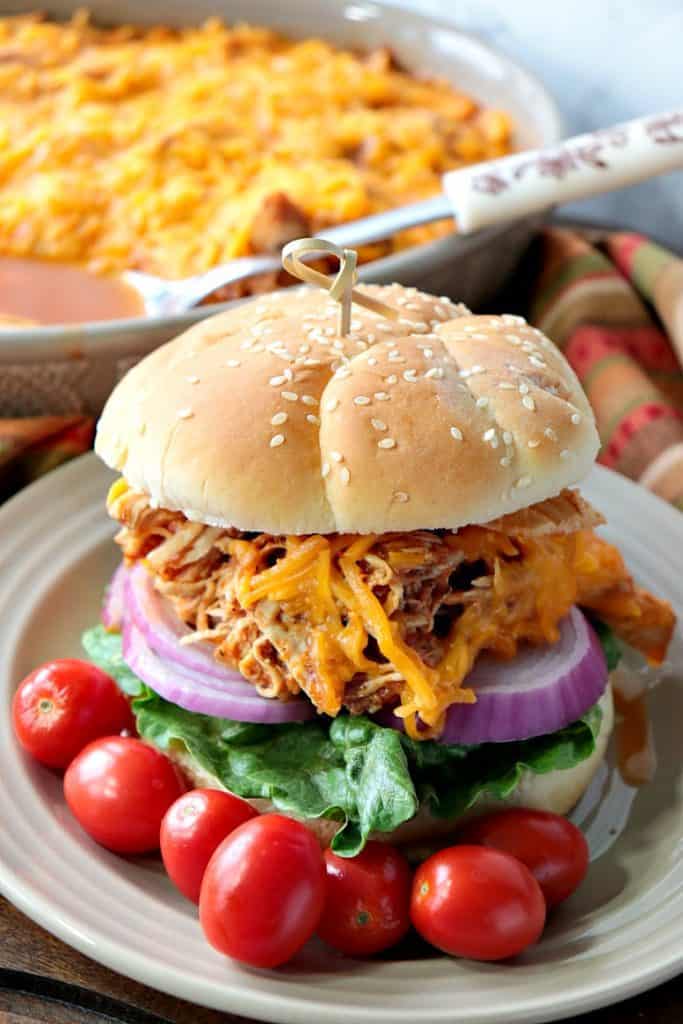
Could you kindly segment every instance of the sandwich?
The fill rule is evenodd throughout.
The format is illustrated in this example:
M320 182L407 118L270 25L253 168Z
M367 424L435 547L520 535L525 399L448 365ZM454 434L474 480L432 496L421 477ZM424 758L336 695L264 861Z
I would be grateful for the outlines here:
M355 855L368 838L421 843L450 830L464 816L512 804L568 813L586 789L604 755L615 718L609 676L626 644L655 664L664 659L675 622L671 607L635 584L618 550L598 534L603 519L576 487L595 461L600 444L591 410L574 372L551 341L517 315L478 316L444 298L395 285L360 287L360 292L395 310L393 319L354 305L348 334L339 334L336 304L323 289L275 292L203 321L136 364L115 388L99 421L95 451L118 475L106 500L124 559L107 597L107 625L88 631L83 642L91 658L110 670L130 695L140 736L175 759L195 784L226 788L262 809L273 808L306 822L340 854Z

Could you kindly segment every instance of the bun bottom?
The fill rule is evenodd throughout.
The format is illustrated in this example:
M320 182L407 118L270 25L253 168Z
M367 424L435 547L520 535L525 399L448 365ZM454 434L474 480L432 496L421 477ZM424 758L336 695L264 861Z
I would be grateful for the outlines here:
M523 774L519 784L509 797L502 800L488 797L478 800L474 806L462 816L446 820L434 818L425 806L411 819L392 832L372 834L370 838L398 845L427 843L431 840L448 834L453 831L456 824L489 811L509 807L524 807L550 811L564 816L571 811L588 787L597 769L604 758L614 722L614 709L610 683L599 702L603 717L594 752L589 757L573 768L538 774L528 771ZM185 749L167 752L195 787L226 789L220 781L202 768ZM326 819L300 819L317 837L323 847L329 846L339 826L337 822ZM261 813L277 810L269 800L256 798L247 801Z

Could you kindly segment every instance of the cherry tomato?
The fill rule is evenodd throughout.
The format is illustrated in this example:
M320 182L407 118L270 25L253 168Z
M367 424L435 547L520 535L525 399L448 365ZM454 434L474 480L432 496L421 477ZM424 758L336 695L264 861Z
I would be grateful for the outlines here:
M14 695L12 712L15 735L23 748L40 762L54 768L64 769L83 747L100 736L115 734L125 729L134 729L134 720L128 702L112 678L93 664L75 659L62 659L46 663L25 678Z
M405 935L410 926L409 910L410 906L411 872L407 861L398 850L382 842L368 842L360 854L351 858L340 857L328 849L324 854L327 876L325 908L317 930L319 936L330 945L345 954L359 956L371 955L394 945Z
M414 878L411 905L412 922L420 934L434 946L452 955L481 960L500 960L516 955L539 938L545 922L545 904L541 890L528 868L509 854L482 846L463 845L447 848L433 855L418 868Z
M237 827L258 814L250 804L228 792L214 789L195 789L183 795L170 806L162 821L160 839L161 854L167 872L174 883L187 898L198 904L202 879L209 860L220 843Z
M571 895L586 875L589 859L588 845L581 831L564 817L548 812L538 810L509 808L474 820L464 828L459 838L465 843L481 845L505 851L524 863L535 877L543 892L548 908L555 906Z
M170 805L183 793L185 787L179 772L170 760L157 750L134 738L108 737L93 741L72 761L64 776L64 791L68 806L84 830L101 845L117 853L134 854L149 852L159 848L161 822Z
M205 872L200 895L200 920L207 940L220 952L245 963L260 967L275 967L289 960L314 933L323 909L325 897L325 865L319 845L312 833L301 823L278 814L264 814L256 817L237 828L219 846L212 857Z

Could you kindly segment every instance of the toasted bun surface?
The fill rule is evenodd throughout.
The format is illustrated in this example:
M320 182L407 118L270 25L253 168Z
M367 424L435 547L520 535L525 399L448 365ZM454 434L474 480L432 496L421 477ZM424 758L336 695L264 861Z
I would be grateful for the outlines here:
M564 815L569 813L587 789L597 769L604 759L614 722L614 713L611 686L609 684L599 703L603 714L600 732L592 755L573 768L538 775L528 770L524 773L518 786L506 800L487 798L479 800L461 819L435 819L426 808L421 808L417 815L392 832L374 834L371 838L396 844L422 843L452 832L456 823L492 810L508 807L523 807L549 811ZM165 751L182 769L194 786L225 789L219 780L204 770L184 749L176 748L173 752ZM323 846L328 846L339 826L336 822L325 819L302 819L308 828L313 831ZM261 813L277 810L269 800L253 799L248 801Z
M95 451L134 487L148 492L154 503L208 524L276 534L348 532L363 533L458 527L487 521L552 496L580 479L593 463L599 444L593 416L579 382L562 355L547 338L516 316L475 316L445 300L396 285L362 289L401 310L401 319L395 323L354 305L351 335L337 335L338 306L324 291L276 292L199 323L173 341L153 352L127 374L111 395L99 424Z

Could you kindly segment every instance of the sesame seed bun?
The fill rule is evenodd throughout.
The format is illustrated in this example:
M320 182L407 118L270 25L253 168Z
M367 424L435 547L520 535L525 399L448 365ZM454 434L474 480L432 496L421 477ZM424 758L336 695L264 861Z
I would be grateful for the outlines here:
M552 771L544 774L536 774L528 770L524 772L516 789L505 800L487 796L479 799L473 807L460 818L447 820L434 818L426 807L422 807L414 817L391 832L374 834L371 838L402 845L426 842L453 832L456 825L469 818L506 807L522 807L548 811L565 816L573 809L588 788L598 768L604 759L614 723L614 713L611 687L609 683L599 703L602 713L602 721L592 754L573 768ZM184 747L176 746L172 751L164 751L177 763L194 787L225 789L221 782L198 764ZM304 824L315 834L323 846L329 846L339 826L333 819L302 819ZM262 814L278 809L267 799L253 799L248 802Z
M111 395L100 420L95 449L101 457L156 504L208 524L276 534L348 532L363 533L458 527L488 521L555 495L588 472L599 447L593 416L576 376L555 346L540 332L515 316L475 316L445 300L396 285L361 289L400 311L397 323L354 305L350 336L337 334L338 306L325 292L308 289L275 293L203 321L148 356L127 374Z

